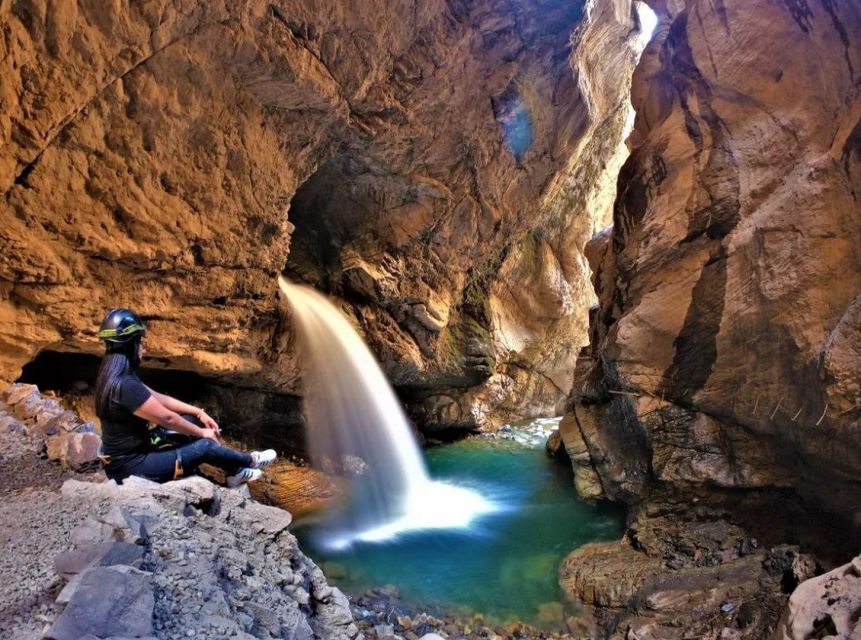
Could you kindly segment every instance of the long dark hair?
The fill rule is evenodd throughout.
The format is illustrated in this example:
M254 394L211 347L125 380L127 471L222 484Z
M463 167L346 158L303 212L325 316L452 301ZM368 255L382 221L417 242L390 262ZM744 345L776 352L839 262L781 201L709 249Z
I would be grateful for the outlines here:
M122 344L110 344L101 362L96 381L95 390L95 406L97 416L101 418L107 414L110 398L114 388L121 377L136 371L140 363L138 346L140 341L139 337Z

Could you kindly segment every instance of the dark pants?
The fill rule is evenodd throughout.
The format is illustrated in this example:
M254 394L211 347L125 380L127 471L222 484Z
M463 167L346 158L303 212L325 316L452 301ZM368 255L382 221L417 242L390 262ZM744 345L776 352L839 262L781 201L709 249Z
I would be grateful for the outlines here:
M122 469L123 477L135 475L159 482L163 482L174 479L178 455L181 462L183 475L188 475L196 471L201 464L210 464L224 470L227 475L233 475L243 467L249 467L254 463L251 455L217 444L210 440L201 438L189 444L173 449L160 450L144 454L142 458Z
M228 475L234 475L243 467L249 467L254 463L251 455L216 443L208 439L199 438L190 443L174 448L157 450L139 455L134 455L125 463L112 462L105 467L107 476L120 482L126 477L134 475L158 482L165 482L175 478L177 460L181 461L183 476L193 474L201 464L210 464L222 469ZM199 426L203 426L195 417L184 415L183 417Z

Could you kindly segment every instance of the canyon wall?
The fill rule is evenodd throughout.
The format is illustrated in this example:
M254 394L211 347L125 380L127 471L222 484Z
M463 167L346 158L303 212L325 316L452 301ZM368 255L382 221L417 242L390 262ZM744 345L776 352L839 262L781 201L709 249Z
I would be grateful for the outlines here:
M621 172L612 232L597 236L587 248L601 305L593 314L591 344L578 365L572 409L564 424L567 446L583 464L577 464L579 485L587 493L636 501L652 482L728 488L788 487L861 517L861 271L861 8L855 3L834 3L829 0L755 3L691 1L657 6L664 21L635 74L632 97L637 113L632 155Z
M620 174L612 228L599 234L585 246L600 303L590 312L590 346L580 353L570 403L561 427L580 494L592 499L609 498L631 505L622 543L589 545L572 553L560 567L559 582L572 614L585 610L595 617L569 616L570 627L611 638L770 638L795 585L856 555L861 518L861 52L861 4L828 0L658 0L649 3L660 16L659 27L634 74L631 98L637 113L630 156ZM825 615L815 623L830 630L835 623ZM838 615L858 616L848 604Z
M200 2L181 0L105 4L89 0L0 1L0 141L0 379L13 379L40 350L99 353L96 326L108 307L131 306L148 323L147 351L150 365L199 373L222 382L284 393L301 391L288 318L276 293L276 276L283 271L334 295L371 345L423 424L429 427L487 427L529 408L552 413L569 391L577 345L586 343L585 309L591 302L581 248L612 201L612 166L619 163L630 77L641 42L631 0L466 3L377 0L349 6L338 2Z

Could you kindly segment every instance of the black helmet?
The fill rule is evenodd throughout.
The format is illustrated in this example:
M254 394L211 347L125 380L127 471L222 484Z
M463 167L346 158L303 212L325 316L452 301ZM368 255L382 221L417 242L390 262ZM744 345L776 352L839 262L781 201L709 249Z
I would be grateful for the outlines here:
M139 316L129 309L121 308L116 308L109 311L101 324L99 331L99 337L109 345L125 344L136 338L143 336L146 331L145 327Z

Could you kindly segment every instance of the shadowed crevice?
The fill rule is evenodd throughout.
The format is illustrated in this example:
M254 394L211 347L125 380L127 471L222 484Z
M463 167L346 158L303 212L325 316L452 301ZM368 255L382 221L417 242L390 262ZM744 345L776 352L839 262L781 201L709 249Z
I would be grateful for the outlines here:
M674 355L672 364L665 372L663 376L666 394L686 403L690 403L695 393L704 387L712 371L717 358L717 348L716 339L719 332L724 309L727 277L727 257L725 248L721 247L703 268L700 277L693 290L691 302L681 331L673 343Z

